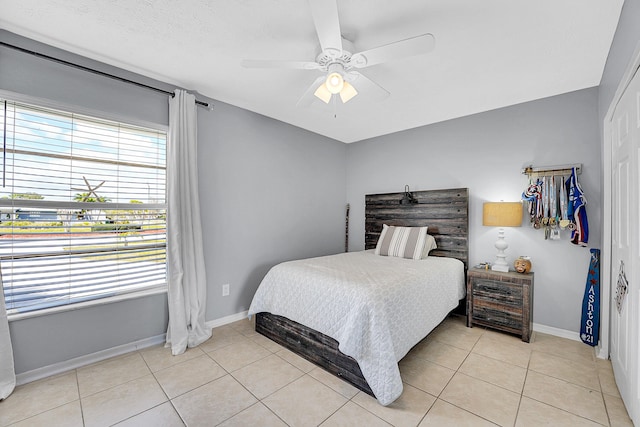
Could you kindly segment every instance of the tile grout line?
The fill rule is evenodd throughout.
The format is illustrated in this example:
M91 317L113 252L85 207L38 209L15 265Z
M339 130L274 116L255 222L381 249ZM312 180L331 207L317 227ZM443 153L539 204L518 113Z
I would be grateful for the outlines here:
M128 419L148 411L167 402L169 402L176 413L185 426L187 422L174 404L173 400L177 398L214 382L228 375L235 379L235 377L214 359L208 352L201 350L203 354L187 360L178 362L172 365L165 367L154 372L152 371L142 353L141 356L153 376L154 379L167 398L167 401L127 418ZM221 376L177 395L173 398L169 398L168 394L156 376L156 372L160 372L191 361L200 357L204 357L205 355L223 370L225 374ZM236 413L232 416L238 415ZM122 420L118 422L125 421Z
M600 376L600 374L598 364L596 359L595 363L595 367L596 373L598 379L598 383L600 387L601 396L607 417L608 422L610 427L612 424L611 416L609 413L609 409L604 396L605 394L603 390L602 389L602 382Z
M440 398L440 397L444 391L449 385L453 379L454 376L459 373L459 374L498 387L508 391L512 391L502 387L479 378L473 377L464 373L459 370L469 357L480 340L484 335L488 328L482 328L483 332L478 336L478 338L468 351L466 356L458 368L455 372L451 377L447 383L442 389L436 398L436 402L440 400L461 410L473 415L486 421L497 426L500 425L488 419L481 415L461 407L444 399ZM484 356L494 360L499 360L488 356ZM516 411L516 420L518 417ZM520 405L518 400L518 402L518 408ZM429 412L427 411L425 418ZM519 397L522 398L522 395ZM524 382L523 385L524 388ZM514 422L515 425L515 419Z
M376 414L363 407L363 406L359 404L355 401L353 399L361 393L365 393L359 390L353 397L349 399L347 403L351 402L352 403L358 407L364 410L368 413L379 419L383 422L388 424L390 425L392 424L382 418Z
M235 381L257 400L256 402L217 424L218 425L223 423L254 406L260 404L266 408L271 413L279 419L286 425L289 426L286 422L267 405L262 400L266 398L303 377L303 376L307 374L289 362L285 360L269 349L252 340L247 336L232 328L242 336L246 338L270 352L270 354L264 357L254 361L234 371L230 372L220 365L209 353L205 352L208 356L224 370ZM261 399L259 398L250 390L237 378L232 373L239 371L239 370L257 363L273 355L276 356L281 360L301 372L303 375L293 380Z
M87 425L86 424L84 412L84 407L81 395L80 394L80 390L78 372L78 368L74 369L74 373L76 378L76 385L78 393L78 400L80 408L80 412L82 423L83 426Z
M467 352L467 354L462 362L455 371L454 375L453 375L442 389L436 399L436 401L440 400L461 410L487 421L492 424L499 425L479 414L477 414L448 401L440 397L453 379L456 374L459 374L485 383L490 385L495 386L507 391L514 392L501 386L482 379L471 376L460 371L460 370L482 338L488 332L486 327L481 328L483 332L479 335L472 347ZM480 353L475 353L481 356L496 360L503 363L508 363L509 365L521 368L520 366L514 365L492 357L490 356L485 356ZM516 411L516 416L513 422L514 426L517 419L522 393L520 393L518 399L518 407ZM530 361L530 356L528 362ZM523 386L524 388L524 381Z
M535 350L531 349L525 370L525 377L523 381L519 399L518 406L515 419L513 423L514 427L517 422L520 415L520 411L524 395L524 390L526 385L530 370L532 356L534 351ZM534 331L530 339L529 343L535 342L537 333Z
M526 371L525 372L525 377L523 381L522 388L520 394L518 405L516 413L516 417L515 417L513 425L514 425L514 427L518 420L523 399L524 395L524 390L529 373L529 371L528 367L530 363L530 358L529 360Z
M574 413L545 402L539 400L529 396L524 396L522 397L526 397L534 401L553 408L566 413L588 421L599 425L604 425L599 422L589 418Z
M335 410L332 412L321 421L316 425L319 426L320 426L345 406L352 400L348 399L345 402Z
M273 413L286 424L290 425L284 421L284 420L271 410L271 409L263 400L276 393L291 384L297 381L306 376L324 386L333 392L337 394L346 399L347 400L343 404L321 421L318 425L320 425L328 420L332 416L339 411L349 403L353 403L375 417L388 424L390 424L386 421L355 402L353 399L362 391L358 390L351 398L349 398L322 381L309 374L315 369L319 369L319 367L314 364L314 368L308 372L305 372L284 358L277 354L280 350L286 348L279 345L281 347L278 352L274 352L268 349L271 353L279 358L283 361L288 364L302 373L301 376L291 381L285 385L279 388L263 398L257 400ZM248 366L264 359L261 359L245 366ZM245 386L239 380L234 377L243 387ZM257 398L251 391L247 389L247 391ZM256 343L259 345L261 343Z
M180 419L182 423L186 426L186 422L169 397L166 391L162 385L158 380L156 376L156 372L160 372L162 369L155 372L150 367L141 350L137 350L144 362L147 367L153 376L154 379L164 394L167 399L167 401L157 405L144 411L132 416L126 419L132 418L157 407L163 404L168 402L171 406ZM125 421L122 420L118 422ZM166 367L168 368L172 366ZM180 362L178 363L184 363Z
M49 409L26 416L23 418L13 421L9 424L4 424L0 427L9 427L19 423L23 423L28 420L46 413L60 408L66 405L73 403L77 401L80 407L83 425L85 424L82 409L82 404L80 399L79 390L78 391L78 399L71 400ZM67 375L76 370L75 368L65 372L59 373L51 377L56 376ZM78 387L77 376L76 374L76 387ZM50 377L46 377L36 381L40 381ZM0 401L0 403L6 401L6 399Z
M487 330L486 328L481 327L483 332L479 335L476 341L473 345L469 350L461 349L468 352L467 354L454 373L439 393L434 402L429 409L420 420L421 423L429 413L429 412L437 402L439 400L446 403L474 416L478 417L494 425L499 425L488 419L478 414L476 414L464 408L462 408L453 403L449 402L445 400L440 397L452 380L454 376L458 373L462 375L469 376L459 371L459 370L471 354L478 343ZM450 345L450 344L435 339L433 340L443 344ZM420 390L428 394L431 394L424 390L417 388ZM435 364L437 362L428 361ZM469 377L476 379L480 379L473 377ZM452 346L452 347L459 348L459 347ZM444 366L437 364L440 366ZM451 368L445 367L449 369Z
M552 407L556 409L578 417L589 421L597 424L601 424L594 420L590 419L566 410L545 402L539 400L529 396L524 396L524 387L526 384L526 377L523 386L523 391L522 396L548 406ZM531 360L530 358L527 370L527 378L530 372L534 372L539 375L547 376L558 380L563 381L574 386L580 387L590 391L596 391L586 387L582 386L563 379L554 377L554 376L545 374L532 369L530 369ZM540 352L547 355L558 356L551 353L544 352ZM607 411L607 418L610 426L610 420ZM603 393L600 391L602 399L604 399ZM606 405L603 401L604 406L606 412ZM598 380L600 385L600 380L598 375ZM596 366L596 374L597 372L597 364ZM562 358L568 360L570 359Z
M434 401L431 404L425 413L420 419L417 425L419 426L424 420L427 416L431 410L435 405L439 399L439 397L435 397ZM427 394L431 395L428 393L427 393Z

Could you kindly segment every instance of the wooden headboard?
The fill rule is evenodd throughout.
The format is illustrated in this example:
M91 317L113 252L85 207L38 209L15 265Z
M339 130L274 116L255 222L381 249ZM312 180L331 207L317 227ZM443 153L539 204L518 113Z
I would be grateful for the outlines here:
M433 256L441 256L459 259L468 267L468 189L464 188L422 191L410 191L413 196L418 202L414 204L399 204L405 192L365 195L365 249L372 249L376 246L383 224L401 226L428 226L428 234L434 235L438 248L429 254Z

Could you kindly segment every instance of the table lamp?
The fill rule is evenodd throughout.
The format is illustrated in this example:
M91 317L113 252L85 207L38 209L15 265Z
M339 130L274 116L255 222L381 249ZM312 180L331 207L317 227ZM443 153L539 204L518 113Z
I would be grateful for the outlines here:
M500 227L498 231L498 239L495 244L498 251L495 262L490 269L497 271L509 272L509 266L506 261L506 257L505 250L509 247L504 237L504 227L520 227L522 223L523 207L521 202L487 202L483 204L483 226L489 226Z

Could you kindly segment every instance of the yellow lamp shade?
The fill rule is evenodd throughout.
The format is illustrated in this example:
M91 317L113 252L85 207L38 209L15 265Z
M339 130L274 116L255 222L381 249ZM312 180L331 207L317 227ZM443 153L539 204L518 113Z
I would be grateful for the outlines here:
M510 227L520 227L522 223L523 211L523 206L521 202L487 202L483 204L483 226Z

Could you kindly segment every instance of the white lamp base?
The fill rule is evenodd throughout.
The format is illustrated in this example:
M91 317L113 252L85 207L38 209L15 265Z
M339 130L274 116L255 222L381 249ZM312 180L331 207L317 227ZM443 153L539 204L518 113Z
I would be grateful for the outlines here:
M508 272L509 270L509 266L506 261L506 257L505 250L509 247L504 237L504 228L500 228L498 232L498 239L495 244L498 251L495 262L491 268L493 271Z

